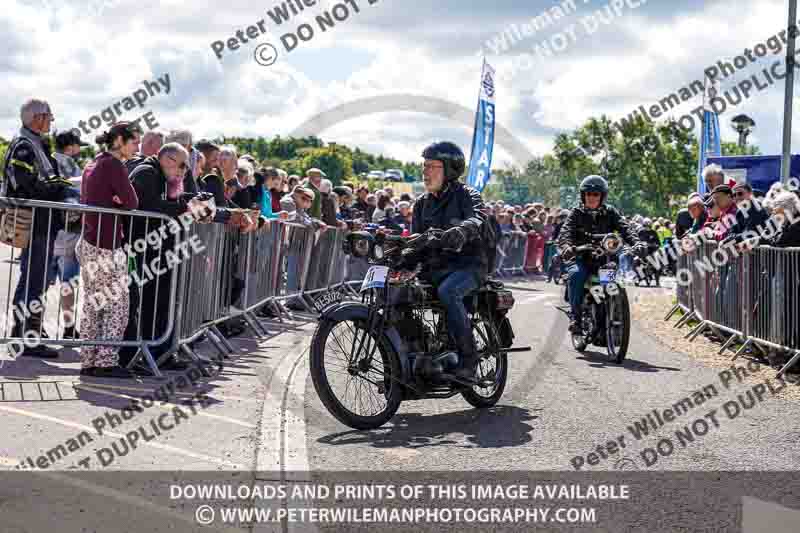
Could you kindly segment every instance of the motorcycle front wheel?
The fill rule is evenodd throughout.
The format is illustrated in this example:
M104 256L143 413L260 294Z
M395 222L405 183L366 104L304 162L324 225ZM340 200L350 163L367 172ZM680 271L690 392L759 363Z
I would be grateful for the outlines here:
M618 364L622 363L628 350L630 334L630 310L626 290L622 287L618 287L618 293L612 296L606 297L606 329L607 351L609 359Z
M476 372L478 384L469 389L462 392L462 397L471 405L477 408L486 408L494 406L499 400L502 395L507 382L508 370L507 353L501 351L499 340L494 324L490 321L481 319L473 321L472 332L477 351L481 355Z
M385 337L377 338L366 330L366 322L358 319L348 319L340 321L322 320L313 335L310 353L310 372L314 387L321 401L332 415L343 424L359 430L376 429L390 420L399 408L403 394L400 386L401 368L399 359Z

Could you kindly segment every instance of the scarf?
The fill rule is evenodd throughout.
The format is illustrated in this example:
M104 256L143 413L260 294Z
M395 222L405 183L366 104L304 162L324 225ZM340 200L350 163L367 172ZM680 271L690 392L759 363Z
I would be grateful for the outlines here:
M184 176L177 176L173 178L167 177L167 199L172 200L177 200L184 191Z

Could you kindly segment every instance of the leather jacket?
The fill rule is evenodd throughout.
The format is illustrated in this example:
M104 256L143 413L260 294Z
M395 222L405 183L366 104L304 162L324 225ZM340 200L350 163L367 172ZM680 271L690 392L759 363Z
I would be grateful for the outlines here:
M413 207L412 233L422 233L431 228L446 230L455 227L460 227L465 233L467 241L459 253L441 250L427 258L426 264L433 270L441 269L454 270L474 268L479 269L482 275L487 275L490 267L491 257L488 248L495 245L489 243L494 232L494 226L488 222L488 217L484 212L485 208L480 192L457 181L449 181L438 196L427 192L417 199Z

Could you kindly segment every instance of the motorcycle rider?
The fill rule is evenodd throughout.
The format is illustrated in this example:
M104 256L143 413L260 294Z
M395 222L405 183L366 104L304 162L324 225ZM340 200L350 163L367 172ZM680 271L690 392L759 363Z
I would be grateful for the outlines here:
M450 142L437 142L425 148L422 154L424 159L423 176L426 192L414 203L411 233L420 234L432 228L445 230L437 246L441 249L438 254L429 254L426 258L425 269L421 277L430 281L437 289L438 296L446 309L448 332L455 342L460 356L459 368L453 373L459 381L474 383L478 357L467 312L464 303L464 297L470 292L478 289L492 267L494 243L490 242L495 229L485 212L480 192L458 181L466 169L465 155L458 146Z
M605 203L608 192L608 185L605 179L596 175L589 175L583 179L579 188L581 203L572 209L561 230L558 243L563 260L568 263L566 270L568 274L568 291L570 304L572 311L570 319L569 332L580 333L582 329L582 309L584 285L594 269L602 265L594 264L591 254L576 255L575 248L591 242L590 234L618 232L624 241L633 247L635 252L642 253L642 244L617 209Z

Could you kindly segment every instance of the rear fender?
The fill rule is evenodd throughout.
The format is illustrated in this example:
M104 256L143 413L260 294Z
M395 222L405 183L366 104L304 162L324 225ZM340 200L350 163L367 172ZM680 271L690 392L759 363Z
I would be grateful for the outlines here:
M347 320L361 320L367 322L369 315L369 308L365 303L349 301L330 306L323 311L319 321L328 320L335 322ZM392 326L385 328L384 335L391 348L399 358L403 374L403 380L408 380L411 375L408 354L408 349L406 345L396 329Z

